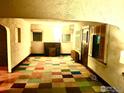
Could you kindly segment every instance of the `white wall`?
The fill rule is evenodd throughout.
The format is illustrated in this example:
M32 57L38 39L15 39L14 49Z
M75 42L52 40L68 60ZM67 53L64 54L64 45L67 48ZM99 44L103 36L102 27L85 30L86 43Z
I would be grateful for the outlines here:
M124 82L124 76L122 76L122 72L124 72L124 65L120 63L119 64L120 55L120 51L124 50L124 32L119 30L120 29L114 26L108 25L108 30L111 32L107 33L110 35L107 36L108 40L108 48L106 52L107 52L106 58L105 60L107 64L108 65L105 65L99 62L91 57L88 58L88 67L92 69L94 71L101 77L106 81L113 87L117 89L119 92L120 93L124 93L124 86L123 88Z
M5 18L1 18L0 20L0 24L1 24L9 28L10 32L10 41L11 47L10 45L11 51L11 63L12 61L11 66L12 69L14 67L19 63L31 53L30 51L31 45L31 40L30 42L31 37L30 26L31 25L22 19ZM20 28L21 28L21 43L17 43L15 42L16 40L15 41L16 36L16 32L15 32L17 27Z
M73 40L73 49L76 50L80 55L81 53L81 47L82 33L82 29L83 25L81 24L76 24L74 29Z
M44 33L42 35L43 39L42 37L42 42L40 42L32 41L32 47L31 49L32 53L38 53L43 54L44 52L44 42L60 42L61 44L61 53L64 54L70 54L70 53L73 48L73 41L74 43L73 38L74 26L80 23L76 22L78 23L74 22L76 23L69 22L55 21L37 21L33 22L30 22L31 25L32 23L32 28L31 26L32 32L40 32ZM71 34L71 41L69 42L62 42L62 34ZM70 24L72 28L71 29L70 31ZM73 24L73 28L72 26ZM59 37L60 35L60 39ZM57 34L58 33L60 34Z

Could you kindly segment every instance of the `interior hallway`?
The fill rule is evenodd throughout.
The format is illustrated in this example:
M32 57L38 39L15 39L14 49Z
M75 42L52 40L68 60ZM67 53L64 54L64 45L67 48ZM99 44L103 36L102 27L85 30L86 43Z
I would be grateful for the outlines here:
M70 56L51 57L31 56L33 57L29 57L18 66L13 73L7 74L9 73L2 72L5 74L1 74L0 77L0 93L97 93L101 92L101 86L103 86L92 73L91 73L82 65L78 63L74 62ZM103 92L106 93L117 93L115 92Z

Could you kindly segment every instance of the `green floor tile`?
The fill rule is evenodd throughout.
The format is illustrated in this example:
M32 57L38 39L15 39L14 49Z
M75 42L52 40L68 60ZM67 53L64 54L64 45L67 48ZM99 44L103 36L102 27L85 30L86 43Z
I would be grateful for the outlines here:
M91 81L92 86L102 86L102 83L97 81Z
M80 87L83 87L92 86L90 82L86 81L81 81L83 82L77 82Z
M86 81L86 79L84 78L75 78L75 81L79 82Z
M41 79L30 79L29 78L28 83L40 83L41 81Z
M32 70L25 70L22 72L27 73L32 73L34 71Z
M28 66L30 64L22 64L19 66Z
M70 72L70 69L63 69L60 71L65 72Z
M98 93L101 92L101 86L92 86L93 90Z
M94 91L91 86L87 86L89 87L80 87L81 92L84 93L94 93Z
M27 68L17 68L14 70L25 70Z

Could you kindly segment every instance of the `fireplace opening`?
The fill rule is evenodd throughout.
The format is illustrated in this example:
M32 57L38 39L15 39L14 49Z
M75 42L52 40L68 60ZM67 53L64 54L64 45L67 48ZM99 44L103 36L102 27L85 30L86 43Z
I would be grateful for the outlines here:
M44 45L44 52L45 56L60 56L60 48L61 44L60 43L52 42L45 42Z

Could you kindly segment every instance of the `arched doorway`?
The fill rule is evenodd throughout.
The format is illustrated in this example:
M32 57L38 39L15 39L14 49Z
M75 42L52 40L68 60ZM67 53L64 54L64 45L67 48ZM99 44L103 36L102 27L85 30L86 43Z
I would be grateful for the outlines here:
M7 32L5 28L5 26L4 28L1 24L0 27L0 67L7 67L8 65L7 59L8 61L7 52Z
M11 72L11 68L9 67L11 67L10 62L11 64L10 51L10 33L8 28L4 26L0 25L0 70L2 70L6 71Z

